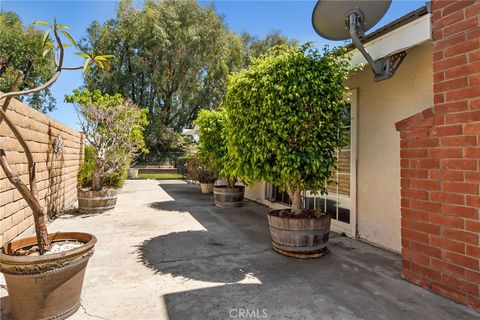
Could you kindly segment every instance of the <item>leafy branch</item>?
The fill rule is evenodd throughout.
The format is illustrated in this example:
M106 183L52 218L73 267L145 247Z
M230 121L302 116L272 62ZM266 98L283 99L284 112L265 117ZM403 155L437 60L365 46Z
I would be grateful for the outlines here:
M63 66L65 51L66 47L70 46L78 47L71 35L66 31L70 27L57 23L55 18L53 25L45 21L36 21L35 24L44 26L48 28L43 37L43 44L44 48L43 55L45 58L52 50L55 68L53 74L50 79L35 88L23 90L18 90L24 78L24 73L19 70L16 72L15 79L8 92L0 94L0 101L4 101L1 109L0 107L0 122L4 121L19 142L26 155L28 166L29 186L27 186L9 164L5 151L0 145L0 164L6 175L9 180L21 194L33 212L34 222L38 246L40 254L43 254L50 249L51 245L46 226L46 212L40 203L36 180L36 162L25 138L17 126L10 118L7 112L9 106L11 102L12 98L39 92L48 88L57 81L60 75L63 70L75 70L80 68L67 68ZM98 63L98 56L91 60L87 63L92 64ZM62 37L66 38L70 43L66 45L62 41ZM106 61L114 57L107 55ZM103 63L98 65L102 68L107 64ZM49 37L53 33L53 41Z

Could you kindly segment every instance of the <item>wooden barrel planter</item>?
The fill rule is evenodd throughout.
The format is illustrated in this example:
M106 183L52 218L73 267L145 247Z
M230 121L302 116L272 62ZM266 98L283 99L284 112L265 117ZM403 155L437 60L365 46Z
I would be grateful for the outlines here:
M80 306L80 301L85 272L89 259L93 254L96 238L90 234L77 232L52 233L48 237L54 242L69 241L82 242L82 246L64 252L39 256L19 256L13 255L14 251L19 249L28 248L37 243L36 236L25 238L11 242L3 246L0 253L0 266L6 281L10 304L11 314L14 319L30 320L39 319L66 319L77 311Z
M309 217L303 217L297 218L289 216L279 216L278 212L282 210L276 210L268 213L268 218L273 248L277 252L284 255L299 258L314 258L322 256L327 253L327 245L329 238L331 219L329 214L317 218Z
M244 186L236 186L232 188L225 186L216 186L213 188L214 196L215 206L223 208L241 207L243 204L245 188Z
M99 191L92 191L88 189L78 189L77 195L78 199L79 213L100 213L109 210L114 209L116 205L118 193L118 189L106 189Z
M200 183L201 192L205 194L208 194L213 192L214 184L215 183Z

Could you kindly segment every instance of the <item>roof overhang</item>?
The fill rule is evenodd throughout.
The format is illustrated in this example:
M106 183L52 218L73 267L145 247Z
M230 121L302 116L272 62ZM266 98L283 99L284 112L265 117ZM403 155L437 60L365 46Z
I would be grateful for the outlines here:
M403 51L427 42L431 41L432 37L431 17L431 13L428 13L415 18L414 20L370 40L366 39L369 42L363 43L366 49L374 60ZM351 50L351 63L353 67L361 64L367 64L366 60L358 49Z

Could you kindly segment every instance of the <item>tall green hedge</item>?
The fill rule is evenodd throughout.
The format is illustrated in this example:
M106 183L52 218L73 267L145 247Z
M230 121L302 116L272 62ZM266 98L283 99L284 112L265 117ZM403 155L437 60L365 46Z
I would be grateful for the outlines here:
M327 51L321 53L311 45L297 46L282 45L274 48L258 59L248 68L237 73L230 77L224 104L226 112L226 129L228 156L228 170L247 183L259 181L267 181L275 184L288 192L293 201L292 210L298 214L301 205L298 200L302 190L325 193L328 181L336 169L336 150L345 142L345 132L342 119L346 104L344 98L346 90L344 82L348 76L350 65L341 52L332 53Z
M227 170L226 163L228 161L227 146L227 139L225 126L227 118L225 110L220 108L220 109L213 110L205 109L200 111L196 120L195 119L195 124L199 129L198 158L205 166L213 172L214 176L223 178L227 180L231 186L235 183L235 177L231 172Z

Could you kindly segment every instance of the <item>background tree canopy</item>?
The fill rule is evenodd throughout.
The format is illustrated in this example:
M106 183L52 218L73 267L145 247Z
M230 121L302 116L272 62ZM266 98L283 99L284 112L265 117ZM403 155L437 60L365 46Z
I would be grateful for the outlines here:
M257 58L266 53L271 48L278 45L285 45L283 44L294 45L298 42L294 39L289 39L285 36L281 34L280 30L271 30L264 38L260 38L256 36L251 35L247 32L242 32L241 37L244 47L244 63L243 67L246 68L252 64L252 59Z
M43 38L44 33L34 27L24 27L18 15L12 12L0 12L0 91L7 92L13 81L16 70L21 70L24 74L24 79L19 89L21 90L34 88L45 82L52 77L54 68L52 54L51 52L44 57L41 53L44 51ZM19 98L32 107L44 113L55 109L55 100L52 96L49 88L40 92Z
M152 157L157 152L175 148L168 146L168 141L174 141L179 139L168 139L164 142L164 137L170 135L172 128L177 135L183 128L191 126L199 110L216 108L222 100L226 90L227 76L233 71L237 71L249 64L252 56L257 56L273 45L289 41L277 32L271 33L265 40L254 37L245 33L241 36L230 30L212 6L201 6L194 0L177 1L167 0L165 1L148 1L143 8L138 8L129 1L121 1L115 18L107 21L102 25L94 21L87 30L87 38L83 40L81 46L85 52L108 52L116 56L108 73L100 73L94 67L85 80L86 87L92 89L99 88L102 92L112 94L118 92L149 111L149 125L146 131L146 141Z
M165 128L181 129L188 125L195 118L198 111L203 108L212 108L220 104L225 88L227 74L241 63L242 44L239 38L229 30L211 6L203 8L195 0L178 1L147 2L143 9L139 9L127 1L120 2L116 17L101 25L94 21L88 30L88 37L84 43L84 49L111 53L117 57L109 73L99 74L95 69L86 79L86 86L92 89L96 87L108 93L120 92L148 110L150 123L146 138L150 148L161 145Z

